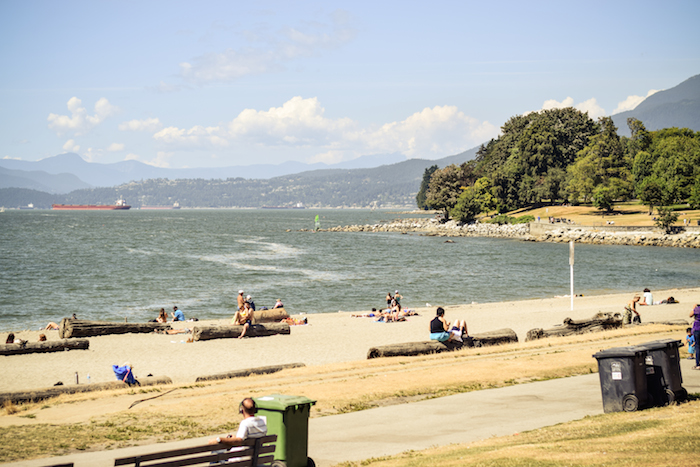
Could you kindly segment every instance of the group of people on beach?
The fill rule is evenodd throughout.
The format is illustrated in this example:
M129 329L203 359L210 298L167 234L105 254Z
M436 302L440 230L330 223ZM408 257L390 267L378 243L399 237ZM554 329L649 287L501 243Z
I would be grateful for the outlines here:
M637 324L641 323L641 316L636 307L638 306L648 306L664 304L674 304L679 302L672 296L656 302L653 299L653 295L649 288L644 288L642 295L636 293L624 309L623 320L623 324Z

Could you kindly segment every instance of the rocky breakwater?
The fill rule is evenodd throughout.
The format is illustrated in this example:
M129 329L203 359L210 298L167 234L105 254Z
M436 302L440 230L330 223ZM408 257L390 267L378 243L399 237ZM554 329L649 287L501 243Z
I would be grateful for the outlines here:
M529 232L528 224L502 225L482 223L470 224L462 224L452 221L441 223L434 219L402 219L387 223L364 225L339 226L320 230L331 232L394 232L405 233L416 232L428 236L461 237L471 236L478 237L521 238L526 238Z
M574 241L578 243L620 245L647 246L700 248L700 232L685 232L669 235L659 232L648 231L614 232L577 228L558 228L544 233L538 237L530 236L524 239L532 241L567 242Z
M452 221L441 223L434 219L402 219L385 223L362 225L339 226L320 230L327 232L382 232L417 233L427 236L458 237L489 237L518 239L526 241L557 242L568 242L573 240L578 243L618 245L652 246L700 248L700 231L691 231L668 235L658 231L647 230L633 231L606 231L604 227L553 227L536 235L532 234L529 224L508 224L502 225L486 223L462 224Z

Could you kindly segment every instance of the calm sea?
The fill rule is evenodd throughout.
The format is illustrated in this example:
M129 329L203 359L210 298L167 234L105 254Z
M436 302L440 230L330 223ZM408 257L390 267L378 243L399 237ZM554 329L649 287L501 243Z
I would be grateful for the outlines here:
M383 305L386 293L399 289L406 307L551 297L569 293L568 244L534 243L492 238L456 238L453 243L445 243L445 238L389 233L329 233L299 232L314 227L314 217L319 214L322 227L386 222L402 217L415 217L385 210L206 210L98 212L8 211L0 214L0 330L36 329L74 313L81 319L145 321L156 317L158 308L180 307L188 318L226 318L234 313L238 288L253 296L256 306L272 306L279 297L291 313L319 313L364 310ZM688 249L577 245L575 267L576 293L591 294L700 285L700 251Z

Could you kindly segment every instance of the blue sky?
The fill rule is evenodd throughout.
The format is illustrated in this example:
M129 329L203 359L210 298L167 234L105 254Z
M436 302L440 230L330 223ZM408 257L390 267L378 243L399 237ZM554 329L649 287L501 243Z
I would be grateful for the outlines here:
M700 72L700 1L429 1L299 1L34 1L0 0L0 157L34 161L65 152L76 152L88 161L108 163L131 159L163 167L210 167L298 161L335 163L365 155L399 153L409 158L435 159L459 153L497 136L501 125L512 116L555 106L575 106L595 118L630 109L651 92L672 87Z

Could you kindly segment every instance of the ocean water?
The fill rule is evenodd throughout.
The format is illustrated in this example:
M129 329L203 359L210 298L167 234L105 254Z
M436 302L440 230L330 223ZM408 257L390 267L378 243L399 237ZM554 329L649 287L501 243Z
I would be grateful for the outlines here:
M406 307L541 298L569 294L568 244L535 243L493 238L455 238L453 243L445 243L446 238L394 233L356 233L300 232L314 227L314 217L319 214L322 227L386 222L402 217L417 217L384 210L209 210L123 211L8 211L0 214L0 330L37 329L74 313L81 319L137 322L155 318L161 306L170 311L175 304L190 318L225 318L233 315L239 288L252 296L257 306L271 306L280 297L291 314L366 310L383 305L386 293L399 289ZM580 295L678 287L694 287L700 285L700 250L667 248L576 245L575 292Z

